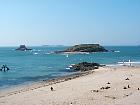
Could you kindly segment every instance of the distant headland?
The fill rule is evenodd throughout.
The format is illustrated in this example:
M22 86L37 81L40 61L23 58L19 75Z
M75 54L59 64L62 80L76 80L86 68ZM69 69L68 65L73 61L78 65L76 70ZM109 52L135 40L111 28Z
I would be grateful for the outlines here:
M76 45L68 48L68 49L61 51L55 51L55 53L86 53L99 52L108 52L108 50L107 50L102 46L101 46L98 44L78 44L80 45Z
M65 47L65 45L41 45L44 47Z
M24 51L31 50L33 49L28 48L24 45L20 45L17 49L14 50Z

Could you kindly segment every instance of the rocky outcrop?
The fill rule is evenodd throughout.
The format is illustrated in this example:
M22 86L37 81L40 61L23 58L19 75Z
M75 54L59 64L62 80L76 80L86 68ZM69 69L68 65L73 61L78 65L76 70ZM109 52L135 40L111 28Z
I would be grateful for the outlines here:
M76 45L69 48L65 50L61 51L55 51L55 53L79 53L77 52L81 53L79 52L83 53L85 52L85 53L89 52L87 53L98 52L108 52L108 50L107 50L103 47L98 44L79 44L81 45Z
M96 63L90 63L86 62L82 62L71 66L71 69L78 71L85 71L97 69L100 67L98 66L102 66L100 64Z
M22 51L31 50L33 49L28 48L24 45L20 45L20 47L15 50L17 50Z
M109 50L107 50L103 47L98 44L79 44L81 45L76 45L65 50L65 52L106 52Z

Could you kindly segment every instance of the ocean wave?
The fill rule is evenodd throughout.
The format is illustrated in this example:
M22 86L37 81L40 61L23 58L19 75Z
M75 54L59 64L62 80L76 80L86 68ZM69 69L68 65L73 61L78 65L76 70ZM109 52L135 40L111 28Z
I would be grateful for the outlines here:
M50 77L50 75L45 75L41 76L27 76L19 78L18 79L18 80L29 81L38 81L38 80Z
M37 51L36 53L35 51L34 55L38 55Z
M140 64L140 62L136 61L134 62L118 62L118 64L131 64L129 63L134 64Z
M66 70L70 70L72 68L67 67L69 68L66 68Z
M119 53L121 51L115 50L117 51L113 51Z

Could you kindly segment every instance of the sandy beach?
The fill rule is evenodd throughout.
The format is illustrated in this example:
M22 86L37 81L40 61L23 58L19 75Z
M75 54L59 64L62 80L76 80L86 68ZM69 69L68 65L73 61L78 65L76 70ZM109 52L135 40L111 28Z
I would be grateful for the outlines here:
M1 92L0 95L0 105L140 105L140 99L139 101L140 93L140 89L139 91L140 85L140 67L130 67L124 66L126 67L102 67L100 68L85 74L84 76L76 76L72 78L64 79L59 79L59 81L50 83L44 81L44 82L39 85L34 85L29 88L25 87L23 88L25 89L19 89L15 90L5 93L5 94ZM51 91L50 87L53 87L54 91Z

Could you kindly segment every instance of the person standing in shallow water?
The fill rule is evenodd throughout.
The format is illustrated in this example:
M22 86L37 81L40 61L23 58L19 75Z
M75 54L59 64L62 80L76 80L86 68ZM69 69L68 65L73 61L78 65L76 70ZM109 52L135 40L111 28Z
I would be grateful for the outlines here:
M3 65L0 70L1 71L5 71L3 72L10 70L7 66L8 65Z
M131 60L129 60L129 66L132 66Z

